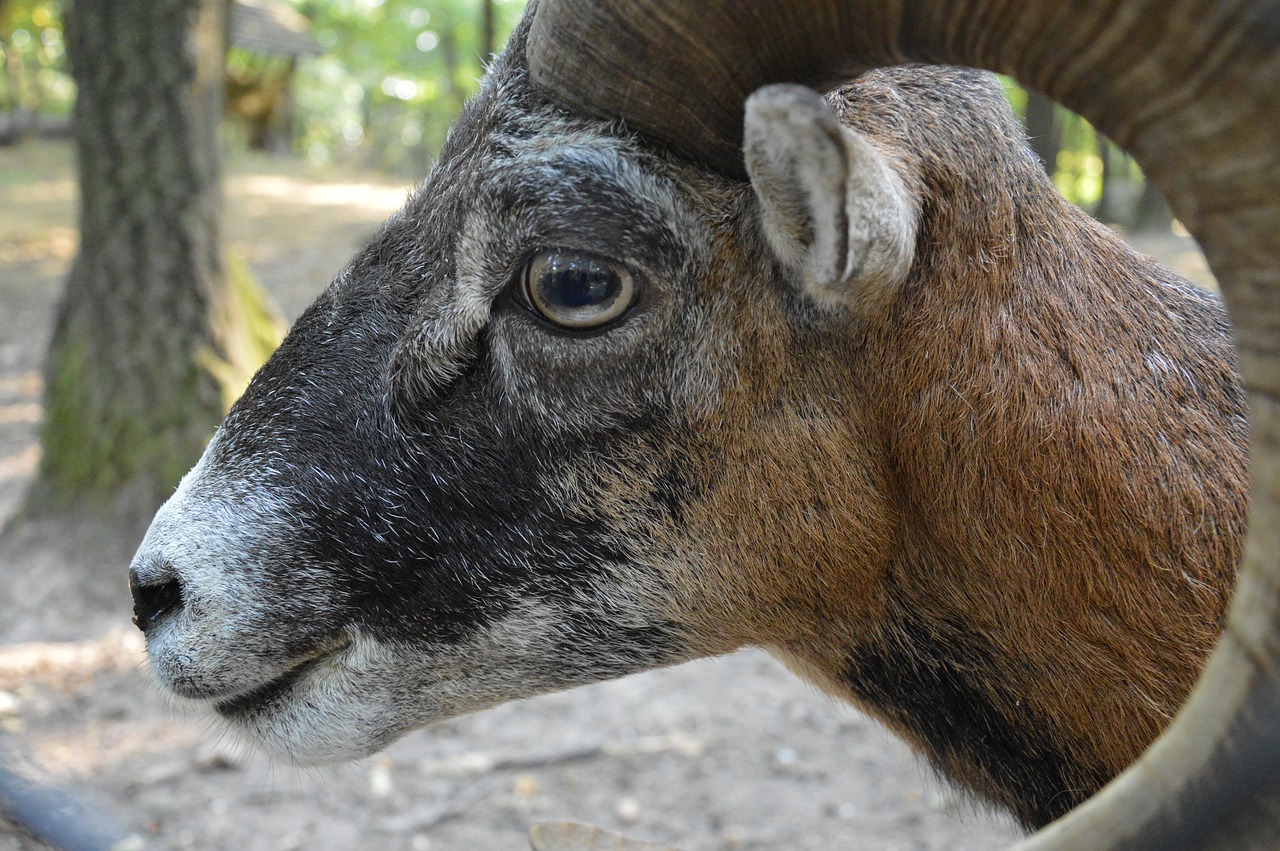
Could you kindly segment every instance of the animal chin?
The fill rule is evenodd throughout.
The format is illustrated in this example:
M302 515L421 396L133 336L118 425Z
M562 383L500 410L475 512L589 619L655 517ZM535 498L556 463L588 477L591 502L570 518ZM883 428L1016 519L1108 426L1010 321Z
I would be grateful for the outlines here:
M250 717L270 713L273 708L286 701L299 683L305 680L311 672L332 661L352 644L350 637L342 637L314 652L298 659L280 675L247 691L214 703L215 710L222 716L231 721L242 721Z
M282 759L298 765L325 765L363 758L381 749L412 726L421 726L420 719L409 725L396 709L393 696L386 691L379 669L387 660L369 658L370 644L356 635L350 635L296 662L287 671L249 691L215 702L212 706L233 731Z

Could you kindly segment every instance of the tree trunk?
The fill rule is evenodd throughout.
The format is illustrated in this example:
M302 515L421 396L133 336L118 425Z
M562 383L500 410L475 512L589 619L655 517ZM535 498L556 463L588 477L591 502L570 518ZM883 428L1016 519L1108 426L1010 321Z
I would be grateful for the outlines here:
M1050 176L1055 173L1058 153L1061 147L1061 126L1057 118L1057 108L1055 102L1033 90L1028 90L1026 112L1024 122L1030 145Z
M1102 164L1101 184L1099 197L1094 213L1095 218L1104 223L1116 222L1120 220L1118 205L1115 196L1116 183L1115 174L1115 160L1124 156L1102 133L1096 133L1097 152Z
M1151 180L1147 179L1144 184L1136 209L1134 219L1134 231L1167 231L1171 226L1174 218L1173 213L1163 195Z
M443 26L438 29L440 40L439 46L441 59L445 67L446 88L453 105L450 110L450 120L460 112L466 96L457 82L458 68L460 63L458 42L456 32L457 22L452 15L446 13Z
M4 46L3 75L6 85L9 119L6 127L0 129L3 144L15 144L23 141L33 132L37 117L32 107L32 84L28 79L29 73L21 50L12 44L12 39L0 40L0 46ZM6 24L5 29L6 33L12 33L12 28Z
M296 81L297 57L290 57L284 72L282 84L283 88L281 99L276 112L274 140L271 149L275 153L283 156L292 153L296 132L294 90Z
M482 50L481 54L483 62L487 63L491 62L496 49L495 0L482 0Z
M252 281L233 280L224 269L219 223L221 191L217 128L221 112L229 0L77 0L66 18L68 53L78 92L75 115L81 198L80 219L81 244L60 303L47 362L42 463L26 507L27 516L67 510L126 519L149 516L193 463L224 412L229 379L253 367L273 335L266 306Z
M0 112L14 112L18 107L17 84L11 69L13 59L11 46L7 37L8 28L4 26L3 7L0 3L0 51L3 55L3 59L0 59L0 85L3 89L0 99Z

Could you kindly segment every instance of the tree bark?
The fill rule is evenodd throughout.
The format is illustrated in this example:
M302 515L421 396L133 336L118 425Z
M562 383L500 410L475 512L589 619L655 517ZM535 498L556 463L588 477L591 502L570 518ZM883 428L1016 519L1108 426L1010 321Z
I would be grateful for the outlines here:
M225 410L228 381L251 366L273 334L264 302L252 281L234 281L224 269L220 228L221 187L217 129L221 111L229 0L77 0L66 18L68 53L78 90L75 117L81 199L80 218L81 245L59 306L47 361L42 463L26 507L26 516L71 510L124 519L149 516L199 455Z

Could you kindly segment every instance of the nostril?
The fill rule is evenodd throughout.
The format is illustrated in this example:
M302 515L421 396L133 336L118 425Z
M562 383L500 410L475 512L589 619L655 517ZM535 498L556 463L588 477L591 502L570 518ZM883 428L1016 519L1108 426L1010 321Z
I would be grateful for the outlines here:
M169 612L181 608L183 602L181 586L177 579L171 579L145 584L139 582L136 575L130 574L130 588L134 605L133 623L145 634L156 623Z

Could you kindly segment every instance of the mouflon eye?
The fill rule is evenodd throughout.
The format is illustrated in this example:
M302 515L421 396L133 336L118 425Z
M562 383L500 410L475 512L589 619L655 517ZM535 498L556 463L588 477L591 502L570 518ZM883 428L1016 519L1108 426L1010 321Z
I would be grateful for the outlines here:
M639 288L631 272L618 263L588 254L559 250L546 250L532 257L526 264L522 272L523 295L529 306L548 321L569 330L582 330L600 327L622 316L635 302Z

